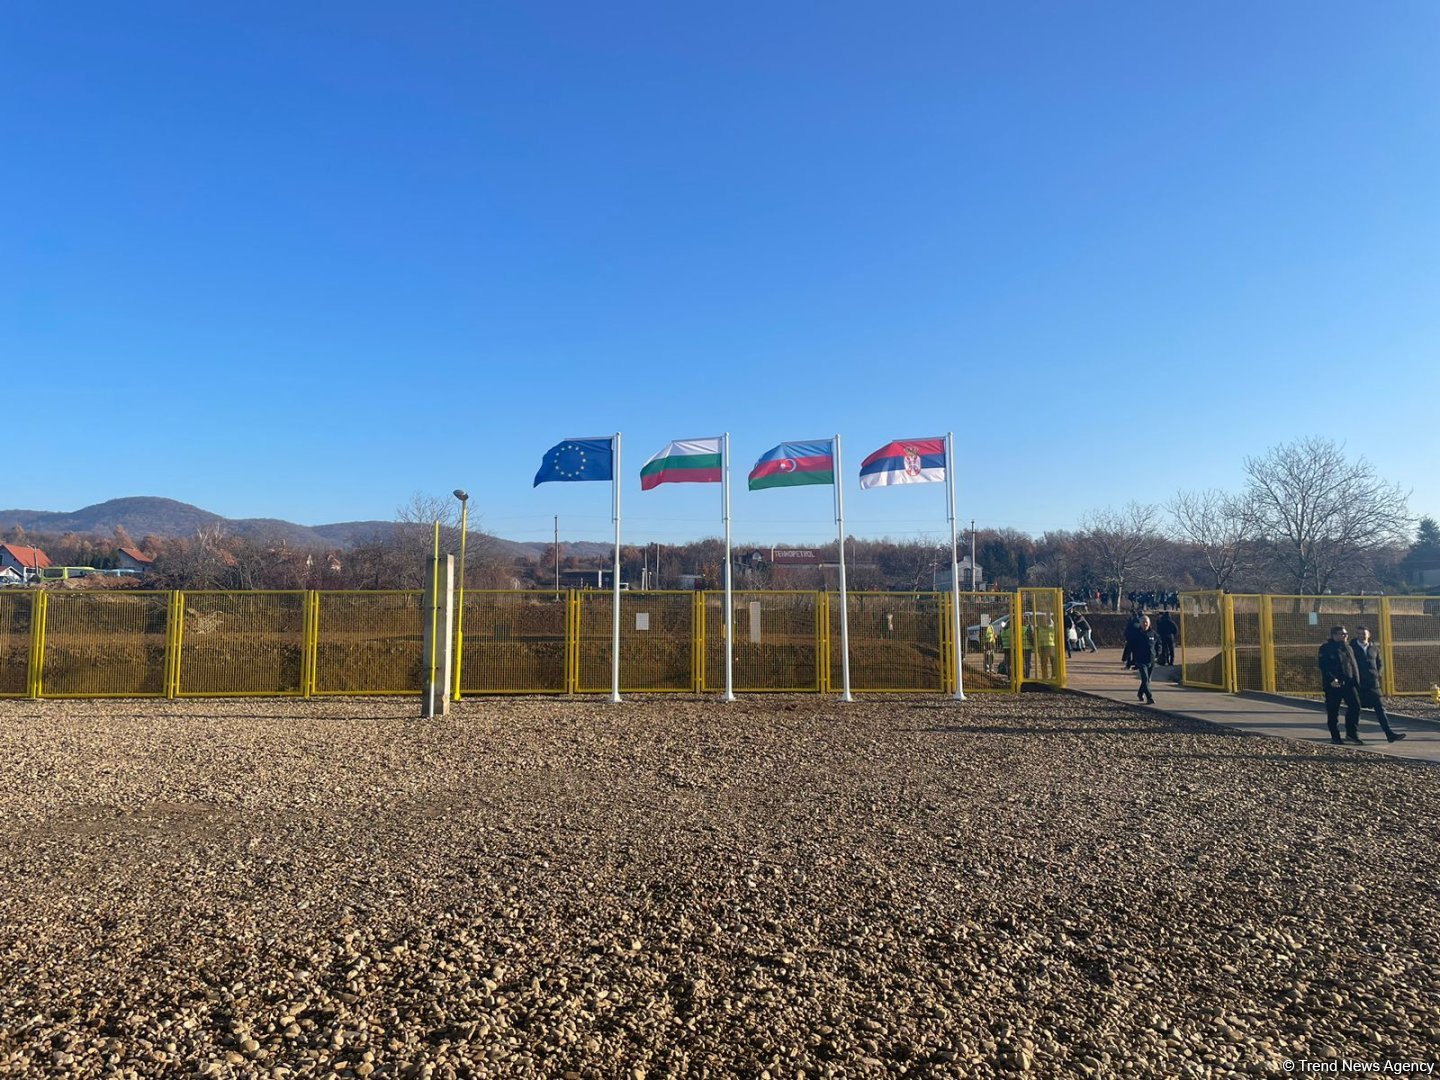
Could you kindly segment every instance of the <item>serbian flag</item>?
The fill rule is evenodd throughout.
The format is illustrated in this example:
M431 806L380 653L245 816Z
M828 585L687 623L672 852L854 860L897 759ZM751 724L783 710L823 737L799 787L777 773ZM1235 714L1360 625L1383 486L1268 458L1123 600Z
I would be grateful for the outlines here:
M940 482L945 480L945 441L943 437L893 441L876 451L863 460L860 472L860 488L865 489L896 484Z
M662 483L719 483L722 479L722 438L681 440L672 442L645 463L641 471L641 490L650 490Z
M833 440L828 439L812 442L789 442L780 444L760 457L748 478L748 488L753 491L766 488L808 485L831 485L835 484Z

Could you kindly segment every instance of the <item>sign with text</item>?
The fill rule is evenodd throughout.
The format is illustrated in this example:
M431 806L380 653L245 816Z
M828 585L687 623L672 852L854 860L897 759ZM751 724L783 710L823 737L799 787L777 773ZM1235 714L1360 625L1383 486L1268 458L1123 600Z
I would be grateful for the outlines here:
M800 565L820 565L822 561L820 553L817 549L803 548L771 548L771 561L775 566Z

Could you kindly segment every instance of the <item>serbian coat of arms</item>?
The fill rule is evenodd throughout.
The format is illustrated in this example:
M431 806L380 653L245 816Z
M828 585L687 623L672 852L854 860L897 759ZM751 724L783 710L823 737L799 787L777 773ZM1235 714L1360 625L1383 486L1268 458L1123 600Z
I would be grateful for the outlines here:
M920 454L914 446L905 446L903 459L905 475L912 477L918 477L921 473L922 467Z

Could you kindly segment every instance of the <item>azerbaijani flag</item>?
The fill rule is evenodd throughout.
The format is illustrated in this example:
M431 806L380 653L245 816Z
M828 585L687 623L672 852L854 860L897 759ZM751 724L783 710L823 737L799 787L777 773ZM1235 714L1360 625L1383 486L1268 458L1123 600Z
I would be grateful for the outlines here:
M641 490L649 490L662 483L719 483L722 479L722 437L673 441L647 461L641 469Z
M939 482L945 480L945 441L943 437L895 440L863 459L860 474L860 488L865 489L896 484Z
M835 484L833 439L820 441L783 443L762 455L748 476L748 489L753 490L775 487L810 485L831 485Z

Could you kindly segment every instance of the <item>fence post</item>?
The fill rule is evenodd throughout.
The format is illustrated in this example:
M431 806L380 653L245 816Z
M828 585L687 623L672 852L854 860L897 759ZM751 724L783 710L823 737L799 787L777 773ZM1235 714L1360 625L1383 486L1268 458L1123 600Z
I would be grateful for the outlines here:
M48 609L48 595L44 590L36 588L32 593L30 648L27 667L27 693L30 698L39 698L43 696L43 678L45 635L45 626Z
M1392 628L1392 610L1390 597L1383 595L1380 599L1380 620L1379 633L1383 667L1381 675L1381 693L1387 696L1395 696L1396 690Z
M954 620L951 613L953 609L955 592L941 592L940 596L939 615L940 620L939 629L941 676L941 694L953 695L955 689L954 682L954 673L955 669L953 649L958 648L961 643L952 641Z
M1238 686L1233 597L1228 593L1221 593L1221 629L1223 683L1227 693L1238 693Z
M184 591L179 589L169 592L167 607L166 638L166 653L164 663L164 691L166 699L174 699L179 696L181 639L183 624L184 600Z
M1023 665L1024 661L1023 648L1023 591L1018 586L1011 599L1011 619L1010 623L1011 653L1009 660L1012 693L1019 693L1023 682Z
M1054 589L1056 642L1054 647L1057 684L1059 688L1066 688L1068 674L1066 648L1067 637L1064 622L1065 611L1064 589Z
M565 594L565 640L564 645L565 653L566 693L573 694L577 692L578 683L579 651L578 641L579 631L579 614L577 597L574 590L567 590Z
M429 560L430 572L423 602L427 617L424 624L422 662L424 674L421 716L427 718L445 715L448 711L452 686L454 630L455 557L451 555L434 555Z
M815 677L819 684L819 693L829 694L829 593L822 589L815 593Z
M706 635L707 592L697 589L692 594L692 612L691 689L694 694L704 692L707 649ZM724 621L722 612L721 631L724 635Z
M319 595L316 590L309 590L304 593L302 604L302 640L300 690L303 698L310 699L315 693L318 682L317 673L318 649Z
M1273 605L1271 594L1260 595L1260 642L1261 680L1263 692L1277 693L1277 683L1276 660L1274 644Z

